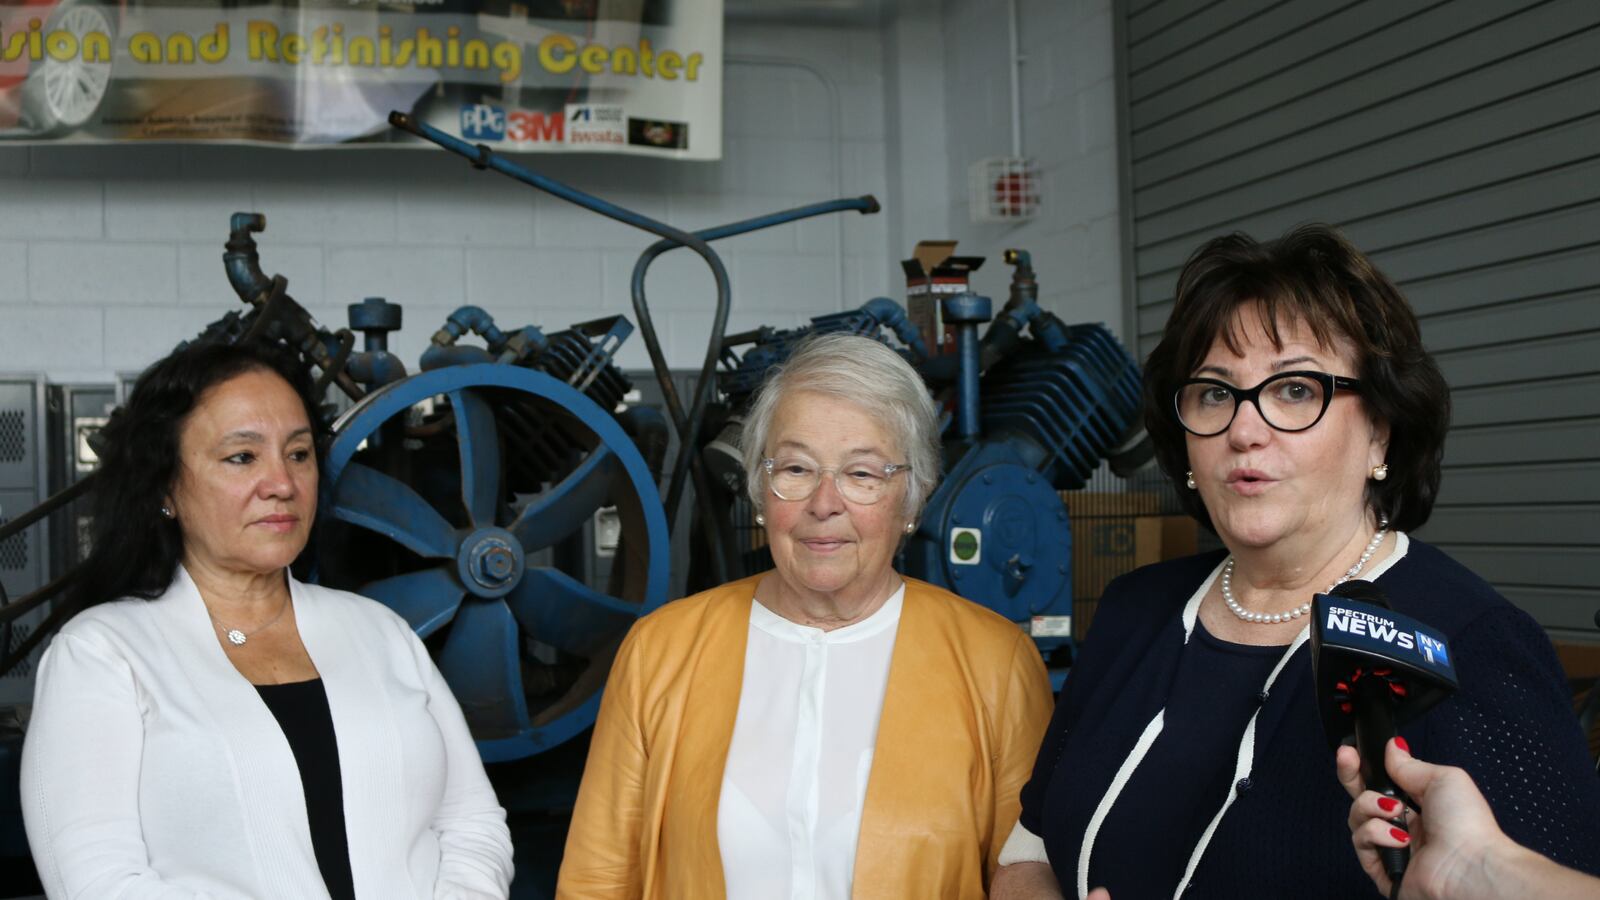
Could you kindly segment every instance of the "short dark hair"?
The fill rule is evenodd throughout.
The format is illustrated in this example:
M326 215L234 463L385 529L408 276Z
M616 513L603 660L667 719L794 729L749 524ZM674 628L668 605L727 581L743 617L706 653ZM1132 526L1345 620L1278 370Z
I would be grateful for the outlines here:
M1428 520L1440 485L1443 445L1450 418L1450 391L1435 361L1423 346L1416 316L1396 286L1371 261L1331 226L1312 224L1298 227L1276 240L1261 243L1240 232L1212 239L1191 255L1179 276L1174 305L1161 340L1146 362L1143 390L1144 420L1162 470L1171 479L1186 510L1210 530L1215 530L1199 495L1185 486L1188 465L1185 432L1176 416L1173 399L1177 386L1193 374L1218 338L1235 351L1239 337L1230 327L1239 308L1258 302L1269 339L1281 347L1278 327L1287 323L1304 323L1325 348L1338 336L1355 346L1362 401L1375 421L1389 425L1388 479L1368 482L1367 503L1396 529L1415 530Z
M124 597L154 599L167 589L183 556L183 538L178 524L160 513L178 473L180 436L183 424L206 390L247 372L268 370L288 383L304 404L320 449L325 431L310 374L291 351L272 344L250 342L233 345L208 342L185 345L148 368L138 379L125 402L101 431L100 461L94 489L90 553L73 585L69 600L79 608Z

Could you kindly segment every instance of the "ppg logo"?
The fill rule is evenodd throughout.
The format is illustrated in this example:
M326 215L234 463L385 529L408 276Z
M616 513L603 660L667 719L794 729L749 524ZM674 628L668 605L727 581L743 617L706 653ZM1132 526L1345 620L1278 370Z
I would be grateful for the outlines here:
M461 131L464 138L482 140L503 140L506 132L506 117L503 110L486 104L462 105L461 112Z
M1430 664L1446 667L1450 665L1446 644L1419 631L1416 633L1418 649Z

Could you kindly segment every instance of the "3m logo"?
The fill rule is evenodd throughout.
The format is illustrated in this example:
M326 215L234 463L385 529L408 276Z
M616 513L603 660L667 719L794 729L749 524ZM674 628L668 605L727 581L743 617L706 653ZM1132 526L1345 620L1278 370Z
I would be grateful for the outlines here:
M564 116L558 111L546 113L519 109L510 111L507 115L506 138L512 141L540 143L547 142L561 143L565 139Z
M500 141L506 137L506 115L503 110L486 104L462 105L461 112L461 132L464 138L479 140L489 140Z

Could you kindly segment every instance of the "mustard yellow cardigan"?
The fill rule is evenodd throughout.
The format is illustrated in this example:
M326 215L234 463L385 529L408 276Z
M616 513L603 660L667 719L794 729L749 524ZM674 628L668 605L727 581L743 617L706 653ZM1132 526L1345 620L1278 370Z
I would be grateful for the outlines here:
M1053 703L1045 667L1031 639L1011 621L932 585L908 579L859 831L853 882L854 898L983 898L1000 850L1019 815L1019 790L1030 775ZM721 898L726 894L717 834L717 805L738 706L756 576L668 604L637 622L619 649L604 692L560 872L557 898Z

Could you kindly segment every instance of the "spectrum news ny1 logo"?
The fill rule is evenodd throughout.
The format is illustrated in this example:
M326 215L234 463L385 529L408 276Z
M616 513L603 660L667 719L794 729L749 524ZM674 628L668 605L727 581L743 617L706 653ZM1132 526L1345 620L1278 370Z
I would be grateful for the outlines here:
M545 112L517 109L507 110L487 104L462 104L460 112L460 124L462 136L467 139L485 141L513 141L539 143L548 142L561 143L565 141L565 117L562 111Z

